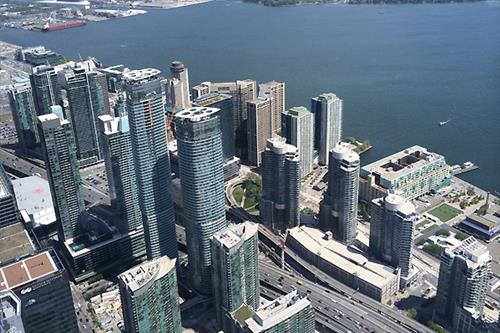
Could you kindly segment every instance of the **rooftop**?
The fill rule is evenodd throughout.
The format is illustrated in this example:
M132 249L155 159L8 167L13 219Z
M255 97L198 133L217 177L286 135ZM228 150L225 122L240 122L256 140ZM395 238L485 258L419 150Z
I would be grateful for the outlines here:
M396 270L389 266L374 260L370 259L358 250L339 242L334 239L325 239L325 233L318 229L304 226L289 229L287 237L292 237L309 251L313 253L351 275L355 275L360 279L379 288L382 288L391 282L396 277Z
M16 223L0 229L0 262L7 262L12 260L18 257L21 257L30 253L35 249L25 229L20 223Z
M324 101L333 101L338 99L338 97L333 93L324 93L318 96L313 98L313 100Z
M277 154L284 154L289 155L286 157L293 158L299 158L298 148L293 145L289 144L286 143L286 139L282 137L277 136L267 140L267 146L266 144L267 149Z
M348 144L344 143L339 143L334 147L332 151L335 158L335 159L340 160L347 161L345 162L352 163L359 162L360 158L358 154L349 148Z
M16 198L18 209L27 213L30 218L31 222L43 225L52 223L56 221L56 217L52 200L49 182L40 177L36 176L29 176L31 177L19 178L12 181Z
M124 74L124 79L130 83L135 84L137 84L149 81L157 78L161 73L159 70L152 68L144 68L146 69L132 70Z
M151 281L154 280L160 279L173 269L175 269L175 264L176 260L171 260L167 257L163 256L140 264L126 271L118 276L118 277L128 288L131 292L135 292L139 290Z
M385 203L385 207L389 210L394 211L398 211L402 213L407 216L415 213L416 212L415 207L411 202L402 196L398 194L393 193L389 193L384 199Z
M232 224L225 228L220 231L216 232L213 236L213 238L219 245L229 249L236 245L240 243L241 240L245 240L250 238L255 235L258 231L258 224L247 221L239 224Z
M307 115L311 113L310 112L307 108L303 106L298 106L300 107L293 107L288 110L284 112L284 114L291 115L297 117L302 117Z
M52 129L57 128L61 126L69 123L69 121L64 119L62 119L55 113L48 113L50 114L46 114L38 116L38 120L40 123L43 130Z
M174 118L181 120L188 120L192 122L198 122L212 117L212 116L217 114L217 113L221 110L217 108L201 107L191 107L193 108L186 109L176 113Z
M58 271L57 267L48 251L46 251L11 264L0 268L0 292L12 289L26 284L30 282Z
M192 102L197 106L202 107L210 106L214 103L231 98L231 96L226 94L214 92L200 96Z
M483 244L473 237L472 236L462 241L460 245L453 249L452 250L453 254L460 256L464 258L474 266L483 264L491 260L491 257L488 248Z
M101 131L106 135L110 135L118 133L125 133L129 132L129 125L128 116L118 117L113 117L107 113L106 115L102 115L98 117L100 121L102 126Z

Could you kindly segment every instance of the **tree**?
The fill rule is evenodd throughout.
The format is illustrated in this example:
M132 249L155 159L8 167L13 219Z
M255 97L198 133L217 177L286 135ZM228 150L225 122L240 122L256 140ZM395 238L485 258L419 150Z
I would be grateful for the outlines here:
M445 229L440 229L434 233L436 234L434 235L439 236L443 236L447 237L451 235L450 234L449 230Z
M415 308L411 308L406 311L406 315L410 318L415 320L417 317L417 310Z
M464 200L462 200L459 205L461 209L465 209L467 206L467 202Z
M443 326L437 324L431 320L427 322L427 326L437 333L449 333L449 331L448 331L442 327Z
M473 187L471 186L470 185L467 189L467 194L468 196L472 196L475 195L475 191Z

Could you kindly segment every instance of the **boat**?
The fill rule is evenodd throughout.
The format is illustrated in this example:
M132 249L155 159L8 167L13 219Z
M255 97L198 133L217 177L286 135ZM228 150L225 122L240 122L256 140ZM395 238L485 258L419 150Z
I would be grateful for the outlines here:
M443 121L439 122L439 126L443 126L447 124L447 123L451 121L451 119L450 119L446 121Z
M84 21L73 21L71 22L66 22L59 24L51 25L47 24L43 27L42 31L47 32L60 30L77 27L83 26L87 23Z

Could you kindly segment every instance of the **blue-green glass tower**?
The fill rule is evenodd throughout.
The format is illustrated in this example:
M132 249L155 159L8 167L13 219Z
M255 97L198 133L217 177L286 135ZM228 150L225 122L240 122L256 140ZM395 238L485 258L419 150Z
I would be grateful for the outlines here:
M212 293L211 274L211 251L210 238L218 231L226 227L223 163L223 155L220 120L218 115L219 109L213 108L196 107L178 112L175 116L175 121L183 204L184 218L187 236L188 266L193 287L201 293L208 294Z
M129 121L131 142L138 190L139 203L143 219L147 249L148 259L152 259L165 255L172 259L177 258L177 248L174 211L171 193L171 172L169 154L167 144L166 125L160 71L155 69L149 68L127 72L124 76L126 97L126 107Z
M11 109L16 129L19 144L23 150L36 147L40 142L39 134L37 128L37 118L31 85L27 82L23 83L15 84L8 92Z

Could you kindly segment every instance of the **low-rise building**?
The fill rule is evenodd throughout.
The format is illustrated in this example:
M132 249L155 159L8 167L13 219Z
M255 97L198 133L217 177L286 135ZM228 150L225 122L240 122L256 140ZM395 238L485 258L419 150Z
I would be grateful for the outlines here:
M347 245L333 239L331 232L324 232L315 228L304 226L289 229L286 239L286 244L305 260L322 270L327 274L354 289L380 302L386 302L399 290L400 273L400 269L391 267L380 262L371 259L358 249L353 246Z

